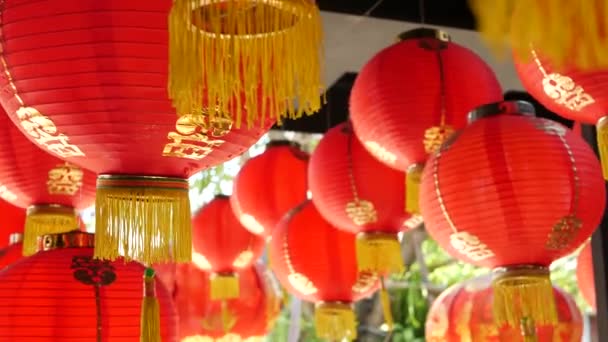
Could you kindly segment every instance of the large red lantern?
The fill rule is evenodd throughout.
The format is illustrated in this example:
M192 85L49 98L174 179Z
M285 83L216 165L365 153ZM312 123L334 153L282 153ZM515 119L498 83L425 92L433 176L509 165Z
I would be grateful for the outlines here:
M73 232L46 236L42 240L43 250L14 264L0 272L0 340L25 342L81 340L111 342L127 342L138 341L140 337L140 312L142 308L142 291L145 287L146 299L158 300L160 307L160 330L162 341L176 341L176 316L171 297L167 290L159 283L143 286L142 278L145 268L141 264L120 259L113 262L94 259L93 254L93 235L82 232ZM149 297L156 291L156 298Z
M19 235L19 240L21 240L25 224L26 211L22 208L13 205L6 201L0 199L0 217L2 218L0 224L0 248L3 248L13 243L15 238Z
M252 233L243 227L234 213L230 205L230 200L228 196L219 195L194 215L192 219L193 225L193 261L201 269L212 273L210 294L212 299L225 299L239 297L239 287L238 276L235 271L251 266L261 255L265 246L265 242L263 238Z
M520 328L506 327L500 328L495 324L492 310L493 298L492 280L490 276L482 276L451 287L442 293L435 301L430 309L426 323L426 342L493 341L525 342ZM559 288L553 287L553 294L557 308L558 322L557 326L525 326L536 337L535 342L580 342L582 337L583 322L582 315L572 297Z
M392 167L407 173L408 211L418 213L418 185L423 166L430 153L435 151L451 133L466 126L466 114L479 105L502 100L502 90L491 68L478 56L466 48L451 42L447 33L425 28L405 32L399 36L399 42L379 52L366 64L358 75L350 95L350 116L356 134L373 156Z
M96 175L75 165L63 161L45 152L26 138L4 113L0 113L0 174L0 196L5 200L21 208L27 208L27 214L25 226L21 228L24 234L23 253L27 256L35 253L37 249L37 239L40 235L70 231L79 225L78 211L93 205L95 198L95 187Z
M96 257L114 259L120 255L149 264L171 260L187 261L191 259L191 226L187 178L200 170L222 163L241 154L257 141L271 125L271 121L258 122L254 129L235 128L231 114L212 105L202 108L198 106L178 118L167 94L168 68L168 28L167 19L173 0L148 1L144 4L134 1L116 1L74 0L41 2L8 0L3 3L2 19L2 75L0 100L15 124L34 142L65 160L98 173L96 207ZM242 112L246 105L238 96L229 107ZM35 12L44 20L25 19Z
M427 231L448 252L459 259L476 265L495 268L494 292L495 316L499 325L518 326L524 318L541 325L557 323L548 268L552 261L570 253L585 241L597 226L602 216L605 204L605 194L600 166L594 153L583 139L558 123L533 116L534 108L527 102L503 102L481 106L470 114L472 123L449 141L427 162L421 186L421 207Z
M275 281L269 271L265 270L263 266L259 265L238 271L241 292L239 297L220 301L215 301L210 298L211 284L210 279L212 275L201 270L194 265L178 265L177 286L178 290L175 299L179 317L179 331L181 341L225 341L244 342L267 334L281 310L281 294Z
M0 250L0 270L14 263L23 258L23 253L22 255L23 248L23 244L20 240L7 246Z
M277 228L270 243L270 251L271 265L280 283L292 294L304 300L316 302L315 325L319 338L335 341L346 339L354 340L357 335L355 317L350 304L371 294L378 288L378 276L374 273L359 273L357 269L355 246L355 235L335 228L324 220L311 201L307 200L292 210L286 215Z
M577 259L577 265L576 276L580 291L583 297L589 306L591 306L594 311L596 310L596 298L595 281L593 265L592 251L591 244L587 243L582 249Z
M235 178L233 192L231 199L232 207L243 226L253 233L269 237L277 224L287 211L306 199L308 189L307 180L308 155L304 152L298 146L286 141L275 141L268 144L265 153L248 160L243 166Z
M326 133L311 156L309 171L309 183L313 202L323 217L335 227L357 234L357 262L360 271L371 271L383 274L403 271L403 263L399 241L396 235L402 230L415 227L417 220L405 212L405 192L403 178L403 173L388 167L371 156L354 134L349 123L343 123L333 128Z

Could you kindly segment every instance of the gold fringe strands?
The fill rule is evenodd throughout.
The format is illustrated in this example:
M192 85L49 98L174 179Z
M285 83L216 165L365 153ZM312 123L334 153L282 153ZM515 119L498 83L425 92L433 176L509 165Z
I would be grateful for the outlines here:
M315 325L317 337L323 339L330 341L342 341L346 339L350 341L357 339L357 325L354 313L351 306L346 304L333 302L331 303L323 303L317 304L315 311Z
M280 122L282 118L296 119L305 114L311 114L319 110L324 89L322 82L322 62L324 53L322 47L322 25L319 10L313 0L175 0L169 18L169 46L170 62L168 92L179 115L189 114L202 108L215 108L208 111L211 117L231 112L236 127L240 128L243 119L249 128L256 123L261 124L270 117Z
M405 212L415 215L420 213L419 204L419 191L422 174L424 168L424 164L414 164L409 167L406 173L406 192L405 196L406 200L405 207Z
M23 241L23 256L29 256L35 254L38 250L38 238L43 235L63 233L71 231L78 228L79 224L77 214L74 208L58 205L37 205L28 207L25 225Z
M230 273L231 274L213 274L210 279L210 298L213 300L225 300L237 298L240 296L240 287L238 275Z
M358 268L359 272L371 272L383 275L394 273L402 273L405 269L401 253L401 247L398 238L395 234L375 233L358 233L356 241L356 251Z
M555 66L562 66L566 64L584 69L608 67L608 55L605 48L608 41L608 37L605 33L608 29L608 4L603 0L588 0L582 1L560 0L495 0L491 1L483 0L469 0L472 9L477 19L478 28L483 37L494 50L503 54L509 45L522 60L530 58L530 43L546 57L550 59Z
M385 285L384 279L381 277L380 279L381 289L379 294L383 312L384 319L389 331L392 331L394 327L394 321L392 313L392 308L391 304L390 295Z
M95 258L114 260L122 255L128 260L137 260L146 264L152 264L172 261L179 262L190 262L192 255L190 208L188 193L188 181L184 179L161 177L100 175L97 180L96 211Z
M141 327L140 342L161 342L160 325L160 306L156 294L155 271L151 268L146 268L144 276L143 296L140 329Z
M495 321L498 327L507 326L521 329L523 336L533 337L531 326L544 325L556 325L558 321L553 289L550 279L550 274L548 268L533 266L520 266L522 267L504 268L494 270L493 284L494 298L494 313Z

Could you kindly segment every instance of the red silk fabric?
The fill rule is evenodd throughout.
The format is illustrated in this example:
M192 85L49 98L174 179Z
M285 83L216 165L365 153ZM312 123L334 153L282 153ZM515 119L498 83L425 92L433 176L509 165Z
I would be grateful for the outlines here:
M167 95L168 63L168 36L167 17L173 1L167 0L140 1L122 0L97 1L93 0L69 0L63 1L9 0L4 2L2 14L3 34L2 50L6 69L2 74L0 100L13 121L30 139L67 160L100 174L154 175L186 178L198 171L232 159L245 151L267 131L273 122L260 123L251 129L232 127L231 131L216 130L206 118L185 116L179 120Z
M271 265L279 281L285 289L295 296L308 301L317 302L335 302L350 303L369 296L377 289L378 279L376 275L358 273L355 249L355 235L338 229L332 226L323 219L311 201L307 200L287 214L277 227L270 244L270 250Z
M503 96L501 88L491 68L477 55L463 46L450 42L441 51L441 65L436 50L423 48L422 44L430 41L428 37L401 41L386 48L378 53L363 67L356 80L350 96L350 117L356 134L375 157L392 167L405 172L413 164L426 162L428 155L424 145L426 130L443 125L450 125L455 131L466 126L466 116L468 112L479 105L502 100ZM442 88L445 95L445 108L442 112ZM442 65L444 82L440 70ZM432 139L438 144L441 140Z
M113 273L115 280L109 284L99 286L99 294L101 317L102 342L139 342L144 268L140 263L118 260L111 262L93 260L93 248L66 248L37 253L14 264L0 273L0 340L7 341L37 342L41 341L56 342L74 340L96 341L98 320L95 284L105 283ZM156 291L161 310L160 324L162 341L176 342L176 315L170 295L160 282L156 282Z
M291 146L286 144L278 145L271 143L264 153L248 160L242 167L234 180L233 193L230 200L233 210L245 228L256 234L262 235L266 237L270 236L275 227L288 210L305 200L308 191L307 180L308 155L295 146Z
M453 256L466 262L488 267L519 265L537 265L548 266L553 261L572 252L588 238L600 222L605 205L605 193L600 164L590 147L583 139L558 123L545 119L515 114L500 114L479 119L460 132L442 151L429 159L422 177L420 203L427 231Z
M10 236L14 233L23 233L25 224L25 210L9 203L3 200L0 200L0 248L3 248L9 245Z
M450 287L437 298L430 309L426 323L426 342L448 342L473 341L496 342L502 341L517 342L524 342L520 330L512 328L499 328L494 324L493 309L493 294L490 276L484 276ZM541 326L537 327L538 342L581 342L583 325L582 315L572 297L559 288L554 287L554 294L558 317L558 323L556 328L549 326Z
M595 282L593 264L591 243L587 243L580 253L577 259L577 265L576 276L580 291L587 304L591 306L594 311L596 310L596 299Z
M218 196L194 214L192 219L193 229L193 260L201 269L220 273L232 271L248 267L260 257L265 247L265 240L261 237L253 234L242 226L232 210L229 197L225 196Z

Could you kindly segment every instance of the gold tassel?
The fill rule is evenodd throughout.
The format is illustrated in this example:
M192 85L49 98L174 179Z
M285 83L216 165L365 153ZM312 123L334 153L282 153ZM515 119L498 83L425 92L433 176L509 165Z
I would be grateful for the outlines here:
M535 267L518 267L495 270L493 282L494 300L494 315L496 324L500 327L505 325L515 328L521 328L522 322L527 322L531 321L540 325L555 325L558 323L556 307L553 292L549 271L545 268Z
M144 275L144 295L142 304L141 319L141 325L140 342L161 342L160 323L160 307L159 302L156 296L155 271L151 268L146 268Z
M405 269L401 253L401 247L396 234L376 233L361 233L357 235L356 245L357 261L359 272L371 272L386 275L392 273L402 273Z
M380 280L381 288L380 293L380 297L384 318L386 325L387 323L388 331L392 331L394 326L394 321L391 308L391 302L389 293L385 286L384 280L381 276Z
M113 260L122 255L128 260L137 260L145 264L152 264L172 261L179 262L191 262L192 253L190 207L187 180L161 177L108 176L102 175L97 179L96 213L95 258Z
M536 332L536 326L533 320L528 318L523 318L521 322L520 323L520 328L521 334L524 339L524 342L537 342L538 340Z
M421 178L424 167L424 165L420 164L414 164L409 167L406 174L406 196L405 211L413 215L420 213L419 204L419 190Z
M554 64L558 68L567 64L583 69L603 68L608 66L608 54L604 52L608 37L604 34L608 27L606 20L606 13L608 5L602 0L579 1L561 0L526 1L518 0L469 0L470 4L478 22L478 29L483 37L496 52L503 55L509 45L521 59L529 59L530 43Z
M354 313L350 305L339 303L321 303L316 305L315 316L315 325L317 337L321 339L325 339L331 341L342 341L343 339L354 340L357 338L357 325Z
M236 274L213 274L210 279L210 298L213 300L224 300L238 298L240 295L240 288L239 279Z
M43 235L63 233L78 229L79 223L77 215L74 208L57 205L36 205L28 208L27 213L24 231L23 244L23 256L29 256L35 254L38 250L38 237Z
M280 122L283 117L293 119L318 111L321 106L321 95L325 89L322 82L323 40L320 12L313 0L286 0L264 1L242 0L209 0L205 1L175 0L169 16L169 77L168 92L179 115L197 112L202 106L213 109L206 112L212 117L230 115L237 129L241 127L241 120L245 119L248 127L272 118Z
M601 162L604 179L608 181L608 117L602 117L598 122L596 126L597 141Z

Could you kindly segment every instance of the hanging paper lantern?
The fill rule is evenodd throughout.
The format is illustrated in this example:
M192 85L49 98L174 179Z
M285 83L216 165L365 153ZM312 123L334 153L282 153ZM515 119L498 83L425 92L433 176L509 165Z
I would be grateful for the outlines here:
M429 312L426 324L426 342L493 341L525 342L520 329L509 327L500 328L495 324L492 309L493 299L492 280L490 276L482 276L451 287L442 293L434 302ZM572 297L558 287L553 287L553 295L556 303L558 322L557 326L530 326L537 342L580 342L582 338L583 321L581 313Z
M13 205L6 201L0 199L0 215L1 219L0 224L0 248L7 247L13 243L15 239L22 240L22 235L25 225L25 217L26 211L23 209Z
M239 285L238 276L234 271L249 267L262 255L265 244L264 238L253 234L242 226L232 210L229 197L220 195L209 203L193 216L193 261L201 269L212 273L210 295L214 300L235 298L239 296Z
M248 160L242 167L234 181L234 189L231 198L231 204L234 211L243 226L253 233L267 237L271 236L273 229L287 211L306 199L308 189L307 180L308 155L297 146L287 141L275 141L268 144L265 153Z
M527 102L503 102L481 106L470 114L471 124L448 142L427 162L421 186L421 207L427 231L445 249L456 258L476 265L495 268L494 292L495 316L499 325L519 326L523 318L540 325L557 324L548 267L553 261L572 252L588 238L599 223L605 206L605 189L598 161L588 144L561 124L532 116L535 109Z
M577 265L576 276L580 291L587 304L592 307L593 310L596 311L596 296L594 272L591 244L587 243L581 251L577 259Z
M141 299L143 287L142 278L145 268L140 263L118 260L113 262L94 259L93 254L93 235L81 231L62 234L44 236L42 243L43 250L30 257L24 259L0 272L0 340L25 342L83 340L90 341L117 342L138 341L140 337L140 319L146 324L154 323L140 318L140 310L149 308L148 300L154 300L160 307L160 326L154 327L160 330L162 341L176 341L176 315L170 295L162 284L146 281L144 304ZM142 341L156 342L161 339L145 339L143 334Z
M358 75L350 95L350 117L356 134L371 154L388 166L407 172L407 210L412 213L418 213L418 190L421 172L430 152L434 152L446 138L466 125L466 114L478 105L502 100L502 90L492 70L481 58L466 48L451 42L446 33L432 29L420 28L399 35L399 42L379 52L366 64Z
M234 342L250 342L255 341L267 334L281 310L281 294L271 274L260 265L238 271L238 275L241 291L239 298L216 301L210 297L212 275L201 270L194 265L183 264L178 267L176 306L178 306L180 341L201 342L229 341Z
M321 105L320 95L323 91L322 78L322 32L320 12L313 0L279 0L275 1L239 0L210 0L202 2L195 2L188 0L176 0L173 5L169 19L169 51L170 55L169 92L178 113L183 114L201 106L216 105L222 113L229 111L239 128L243 119L249 125L269 117L279 119L283 117L298 118L304 113L311 114L319 110ZM244 105L234 108L234 102L247 105L247 113ZM239 99L235 94L243 94Z
M18 242L13 243L2 249L0 249L0 270L1 270L10 265L22 259L23 257L22 251L23 249L23 243L20 241L16 241Z
M98 173L96 207L96 258L115 259L120 255L150 264L172 260L188 262L191 258L191 226L187 179L198 171L224 162L244 152L266 132L272 121L261 121L253 129L235 129L230 114L222 108L197 106L178 118L167 95L168 67L168 29L167 18L173 1L167 0L146 2L79 0L51 1L8 0L3 3L2 20L2 75L0 100L15 124L34 142L65 160ZM232 108L241 112L246 103L236 101ZM29 16L36 12L39 20Z
M27 256L35 253L37 249L37 239L41 235L71 231L80 223L77 211L93 205L95 198L95 187L96 175L75 165L63 161L45 152L26 138L4 113L0 113L0 174L0 197L5 200L21 208L27 208L27 215L24 226L19 227L18 232L24 232L23 254Z
M316 303L315 322L318 337L332 341L340 341L344 339L354 340L357 336L355 316L350 303L371 295L378 287L378 276L374 273L361 273L357 271L355 244L355 235L335 228L324 220L311 201L307 200L289 212L278 226L270 243L270 258L272 267L280 283L292 294L302 299Z
M405 192L402 172L389 168L371 156L353 133L349 123L343 123L329 130L324 136L311 156L309 171L309 183L313 201L320 214L335 227L357 234L357 260L359 270L377 272L384 274L403 271L403 262L400 245L397 235L402 230L416 227L416 219L404 211Z

